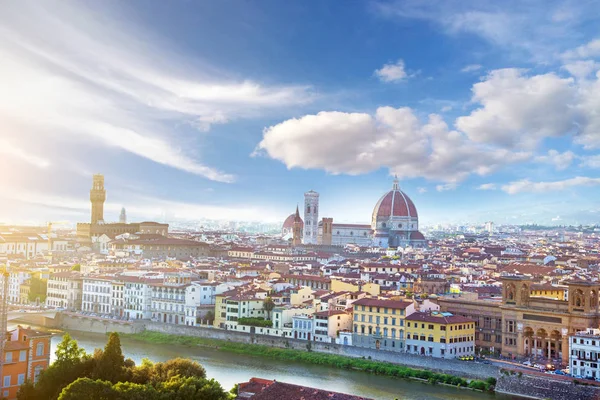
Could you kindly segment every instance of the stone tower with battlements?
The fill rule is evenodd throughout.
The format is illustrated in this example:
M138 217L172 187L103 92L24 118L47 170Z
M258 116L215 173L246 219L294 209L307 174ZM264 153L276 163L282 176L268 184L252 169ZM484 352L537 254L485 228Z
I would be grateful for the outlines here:
M304 221L303 244L317 244L318 224L319 220L318 216L319 202L319 194L313 190L307 191L304 196Z
M93 224L104 223L103 210L104 203L106 199L106 192L104 186L104 176L101 174L94 174L93 177L93 185L90 191L91 211L91 223Z

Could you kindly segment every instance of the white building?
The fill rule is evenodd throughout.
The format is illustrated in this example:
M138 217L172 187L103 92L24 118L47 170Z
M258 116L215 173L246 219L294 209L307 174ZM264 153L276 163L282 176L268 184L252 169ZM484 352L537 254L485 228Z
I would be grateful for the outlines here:
M112 315L120 318L124 316L124 306L125 308L124 293L125 285L123 281L118 278L111 282L111 313Z
M108 315L112 314L112 277L102 276L88 276L83 278L82 305L81 311L95 313L101 315Z
M319 194L316 192L311 190L304 194L304 218L303 241L304 244L317 244L318 225L319 219L318 220L319 202Z
M46 235L30 234L0 234L0 254L13 255L20 255L27 259L46 253L48 250L48 241Z
M10 270L9 281L9 286L8 301L11 303L20 303L20 287L23 283L31 278L31 274L29 271L20 269L18 270Z
M152 316L152 309L151 311L152 301L151 284L157 280L139 276L122 276L124 283L124 314L129 320L140 319L150 319Z
M216 282L202 281L195 281L186 287L185 298L185 325L195 326L197 325L197 321L202 319L202 316L206 314L208 305L208 307L215 304L215 299L217 288L220 284Z
M76 271L68 271L50 274L47 285L47 295L46 302L47 306L57 308L63 308L72 311L78 311L81 309L82 299L82 279L80 273Z
M152 308L152 319L159 322L173 324L180 324L182 325L186 323L185 313L186 299L186 290L189 284L176 284L165 282L161 282L152 284L151 288Z
M599 357L600 353L600 329L589 329L586 331L579 332L569 338L569 365L571 374L575 377L590 378L594 378L600 381Z

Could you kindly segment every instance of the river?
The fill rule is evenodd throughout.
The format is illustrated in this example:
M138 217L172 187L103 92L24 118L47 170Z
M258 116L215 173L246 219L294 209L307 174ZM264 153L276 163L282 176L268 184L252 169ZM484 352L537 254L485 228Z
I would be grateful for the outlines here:
M236 383L247 381L252 377L259 377L367 397L384 400L400 399L405 400L445 400L456 399L479 400L503 400L514 399L510 396L486 394L437 385L432 385L389 377L373 375L357 371L342 370L320 366L304 364L295 364L254 356L240 355L203 348L194 348L178 345L167 346L151 344L127 338L120 338L124 354L139 364L144 357L154 361L163 361L177 357L191 358L203 365L209 378L215 378L227 391ZM95 348L104 347L107 337L103 334L86 333L74 331L70 334L87 352L92 353ZM52 355L62 336L58 334L52 338Z

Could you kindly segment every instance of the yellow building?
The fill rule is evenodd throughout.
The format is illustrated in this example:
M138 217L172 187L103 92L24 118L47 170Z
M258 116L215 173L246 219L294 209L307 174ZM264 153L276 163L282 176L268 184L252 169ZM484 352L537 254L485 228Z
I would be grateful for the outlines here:
M475 352L475 321L469 318L448 313L433 312L429 313L415 312L405 318L406 330L406 352L413 354L450 359L468 356L473 356Z
M215 306L213 326L217 328L224 328L226 324L227 318L227 313L226 315L227 307L226 300L228 296L224 293L215 295Z
M565 295L567 287L565 286L554 286L550 284L532 284L531 287L530 297L541 297L564 301L566 300L566 295Z
M400 352L404 350L404 318L415 310L412 302L393 300L383 300L371 298L362 298L353 303L353 330L352 343L354 346Z

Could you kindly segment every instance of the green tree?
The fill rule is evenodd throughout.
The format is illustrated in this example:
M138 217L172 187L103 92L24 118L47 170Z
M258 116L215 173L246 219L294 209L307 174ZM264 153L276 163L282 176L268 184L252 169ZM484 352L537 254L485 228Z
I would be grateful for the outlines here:
M90 400L115 400L119 399L110 382L98 380L94 380L87 378L79 378L63 389L57 400L79 400L83 399Z
M57 363L71 363L71 364L80 362L88 356L84 349L80 348L76 340L72 339L68 332L63 335L62 341L58 345L55 353Z
M263 308L264 310L267 314L267 319L271 319L270 315L271 315L272 310L275 308L275 304L271 297L267 297L263 302Z
M94 372L94 377L97 379L104 380L115 383L125 378L125 359L122 352L119 335L115 332L112 332L109 337L108 341L103 351L99 352L95 355L96 361L96 366Z
M36 302L39 298L39 302L44 302L46 298L47 292L47 280L44 280L36 276L32 276L29 281L30 289L28 296L28 300L31 302Z
M120 382L113 386L113 389L119 400L159 400L160 396L159 392L151 385L143 385L130 382Z
M157 390L162 394L164 399L175 400L229 400L233 397L223 389L219 383L213 379L202 379L190 377L187 378L176 376L165 382L161 383L157 386Z
M214 320L215 318L215 315L213 311L208 311L203 319L207 320L211 325Z
M175 376L179 376L183 378L193 378L206 379L206 370L198 363L189 359L177 358L161 363L154 364L154 371L151 379L151 383L166 382Z

